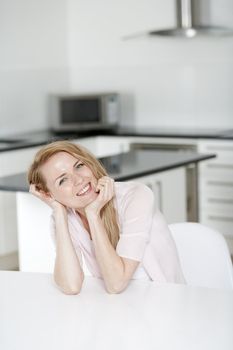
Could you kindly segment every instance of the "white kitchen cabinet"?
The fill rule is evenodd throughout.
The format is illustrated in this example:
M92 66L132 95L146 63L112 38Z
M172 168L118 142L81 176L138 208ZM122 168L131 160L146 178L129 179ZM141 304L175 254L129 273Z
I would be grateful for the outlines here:
M206 140L198 142L198 151L204 153L216 153L217 157L200 164L199 171L199 194L200 218L200 222L215 229L224 234L232 255L233 255L233 141L215 140L208 141Z
M96 139L96 147L97 145L96 152L96 156L99 157L105 157L122 153L130 151L129 150L130 143L127 137L123 137L105 136L97 136Z
M15 192L8 192L0 191L0 256L4 259L10 255L13 257L15 256L18 249L17 234L16 211L16 196ZM33 147L24 149L2 152L0 154L0 176L7 176L26 171L34 155L39 148L40 147ZM16 266L11 266L10 262L8 262L9 268L13 268ZM12 258L13 264L15 264L15 259L16 258Z
M149 187L154 192L155 200L156 205L164 215L167 223L183 222L187 220L187 203L186 196L187 198L186 189L186 168L184 167L166 171L157 174L140 177L133 180L143 183Z

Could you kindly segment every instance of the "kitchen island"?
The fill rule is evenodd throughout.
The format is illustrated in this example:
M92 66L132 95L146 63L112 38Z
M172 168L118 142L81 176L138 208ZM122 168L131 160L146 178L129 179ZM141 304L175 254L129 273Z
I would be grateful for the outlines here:
M199 154L195 152L157 151L159 150L136 150L99 159L105 167L109 175L117 181L128 181L132 180L141 182L149 186L154 193L157 204L167 219L168 223L187 220L187 199L190 203L191 198L187 198L186 185L187 168L191 165L195 168L199 162L209 159L214 158L215 154ZM23 173L0 178L0 190L5 191L16 192L17 213L17 227L19 259L19 267L21 271L44 272L51 272L53 269L53 265L55 253L54 247L49 233L51 209L38 199L28 193L28 186L26 178L26 173ZM195 179L193 185L197 184Z
M154 174L188 165L192 163L196 164L201 161L210 159L215 157L215 154L199 154L195 152L176 152L170 151L148 150L136 150L116 155L100 158L100 162L103 164L109 175L118 181L126 181L138 178L144 176ZM17 191L28 192L27 173L22 173L4 177L0 177L0 191Z

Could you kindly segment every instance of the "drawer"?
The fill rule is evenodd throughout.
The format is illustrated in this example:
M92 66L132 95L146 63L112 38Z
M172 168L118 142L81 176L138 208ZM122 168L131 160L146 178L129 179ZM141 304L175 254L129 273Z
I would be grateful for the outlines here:
M233 223L233 203L228 201L214 200L211 199L213 198L208 198L210 199L203 200L199 202L199 210L202 211L207 212L209 216L210 215L215 217L220 217L223 219L221 220L232 221Z
M210 212L215 215L220 215L220 214L224 216L232 217L232 221L233 219L233 204L231 200L229 199L224 199L212 197L202 197L200 201L199 202L199 208L202 210L208 209L208 213Z
M198 146L198 150L199 152L210 153L217 153L219 158L225 157L231 159L233 158L233 142L225 141L214 142L208 141L210 142L199 142Z
M203 198L210 198L221 199L232 200L233 202L233 180L231 181L210 180L211 179L202 179L199 183L199 195Z
M222 158L216 157L216 158L208 160L200 164L199 163L199 168L202 172L206 170L207 168L207 170L212 169L210 170L219 169L223 169L221 170L227 169L225 170L233 169L233 159Z
M199 167L199 171L198 173L200 178L206 180L206 179L213 180L218 180L229 181L233 181L233 164L203 164L201 165L203 166Z

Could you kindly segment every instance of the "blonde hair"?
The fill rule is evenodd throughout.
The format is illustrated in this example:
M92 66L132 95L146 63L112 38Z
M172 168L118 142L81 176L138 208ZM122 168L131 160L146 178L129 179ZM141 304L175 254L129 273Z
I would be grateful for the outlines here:
M105 169L92 153L83 147L79 145L72 143L68 141L55 141L45 146L39 150L35 156L34 160L30 167L28 171L28 183L36 185L37 189L38 189L48 193L48 189L44 178L43 177L41 170L42 165L46 163L52 156L59 152L65 152L77 158L83 162L90 169L97 180L103 176L107 176L107 173ZM112 198L102 209L100 215L112 246L113 246L115 249L119 240L119 229L116 211L113 202Z

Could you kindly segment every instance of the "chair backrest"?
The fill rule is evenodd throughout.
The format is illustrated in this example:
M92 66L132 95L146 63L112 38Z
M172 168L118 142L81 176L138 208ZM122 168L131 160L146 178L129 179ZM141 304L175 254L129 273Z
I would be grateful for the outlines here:
M177 223L168 225L175 241L184 275L188 285L224 289L233 289L233 268L227 244L222 234L210 228L198 223Z

